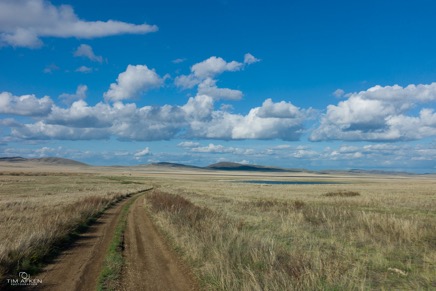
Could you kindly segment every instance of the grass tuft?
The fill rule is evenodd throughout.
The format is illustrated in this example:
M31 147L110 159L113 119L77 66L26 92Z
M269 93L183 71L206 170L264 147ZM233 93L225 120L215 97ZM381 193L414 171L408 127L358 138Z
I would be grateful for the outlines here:
M328 192L324 194L323 195L323 196L330 197L353 197L362 195L359 192L346 190L339 190L337 191L332 192Z
M127 217L129 208L132 204L137 198L131 200L123 206L120 217L115 230L114 236L104 261L103 269L100 275L97 290L115 290L119 289L119 283L122 271L123 261L123 257L122 255L124 239L124 233L127 223Z
M193 204L193 203L179 195L171 194L156 190L147 196L147 199L151 205L151 209L155 212L165 212L173 214L173 216L180 220L179 223L191 228L200 230L203 226L202 223L209 217L213 214L209 209L200 207Z

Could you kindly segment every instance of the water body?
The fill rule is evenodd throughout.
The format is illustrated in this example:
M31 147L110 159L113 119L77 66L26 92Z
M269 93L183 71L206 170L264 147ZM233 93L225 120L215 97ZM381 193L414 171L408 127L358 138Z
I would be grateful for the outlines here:
M244 183L256 184L260 184L277 185L310 185L329 184L342 184L338 182L318 181L283 181L263 180L247 180L245 181L240 181Z

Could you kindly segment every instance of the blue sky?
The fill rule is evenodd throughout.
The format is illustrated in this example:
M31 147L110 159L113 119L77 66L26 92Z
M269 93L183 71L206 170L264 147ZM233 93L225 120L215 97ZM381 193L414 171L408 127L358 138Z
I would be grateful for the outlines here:
M346 169L355 168L436 172L436 22L434 1L228 1L222 0L198 1L84 1L0 0L0 156L19 156L30 157L59 156L99 165L130 165L164 161L201 165L222 161L228 161L311 169Z

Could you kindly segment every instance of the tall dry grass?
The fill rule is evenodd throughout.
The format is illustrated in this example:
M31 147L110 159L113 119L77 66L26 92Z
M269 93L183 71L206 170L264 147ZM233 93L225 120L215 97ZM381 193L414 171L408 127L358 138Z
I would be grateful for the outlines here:
M421 181L409 180L358 181L353 184L312 186L290 185L264 186L231 183L208 178L192 180L182 177L178 179L160 179L161 190L147 197L149 208L156 223L166 234L199 276L204 288L208 290L387 290L429 290L436 287L436 184L430 180Z
M29 172L21 173L1 173L0 178L0 281L1 283L5 274L18 271L33 271L43 259L52 256L63 244L67 244L74 236L102 211L111 204L122 198L129 193L144 188L144 185L135 184L127 186L123 183L124 179L115 180L110 177L102 177L90 174L73 174Z

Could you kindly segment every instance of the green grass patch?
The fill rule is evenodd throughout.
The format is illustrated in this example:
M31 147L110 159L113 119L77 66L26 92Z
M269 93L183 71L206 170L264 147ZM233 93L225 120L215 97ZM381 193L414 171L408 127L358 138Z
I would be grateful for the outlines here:
M122 177L111 176L107 177L104 178L108 178L107 179L112 181L119 182L121 184L125 185L126 184L144 184L144 183L136 181L129 180L129 178L127 177Z
M109 248L108 252L105 258L103 268L100 274L97 290L117 290L118 285L121 274L122 273L123 259L122 253L123 249L124 233L127 223L127 218L128 212L130 207L133 203L139 196L134 199L132 199L124 205L121 211L120 217L116 227L114 236Z
M360 196L360 193L355 191L341 190L337 190L339 191L330 192L323 194L323 196L330 197L351 197Z

